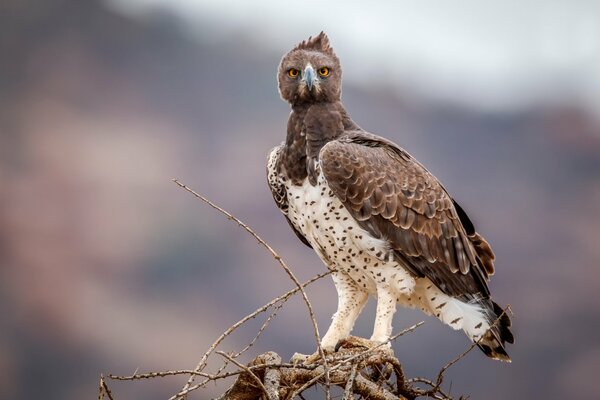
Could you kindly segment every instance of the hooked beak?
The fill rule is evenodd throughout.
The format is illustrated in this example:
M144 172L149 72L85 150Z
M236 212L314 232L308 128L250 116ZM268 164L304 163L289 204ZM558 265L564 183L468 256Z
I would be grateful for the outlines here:
M309 90L309 92L313 88L315 81L315 71L311 65L308 65L305 69L303 73L303 77L302 79L306 84Z

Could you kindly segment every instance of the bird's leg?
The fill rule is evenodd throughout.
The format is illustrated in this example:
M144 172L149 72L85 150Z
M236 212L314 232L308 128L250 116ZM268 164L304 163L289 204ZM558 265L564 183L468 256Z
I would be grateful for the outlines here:
M338 307L336 312L332 318L332 322L327 332L321 342L321 346L327 351L333 351L338 341L349 336L357 318L367 302L368 294L360 289L349 276L342 273L335 273L333 277L338 295Z
M396 305L397 299L390 287L384 286L377 286L377 305L376 316L373 333L370 340L374 342L381 343L389 339L392 331L392 322L394 314L396 310Z
M329 353L333 352L336 346L339 341L348 337L353 327L358 316L364 307L368 298L368 294L360 289L352 280L350 277L343 273L337 272L332 275L338 295L338 307L336 312L332 318L332 322L326 333L321 340L321 346L324 352ZM308 356L297 353L292 357L292 362L303 362L310 365L321 357L318 351L312 355Z
M352 349L353 348L376 349L381 352L393 354L390 343L382 344L388 340L392 331L392 322L396 307L396 303L397 299L393 291L388 287L377 287L377 310L374 329L371 339L367 339L351 336L341 340L336 348Z

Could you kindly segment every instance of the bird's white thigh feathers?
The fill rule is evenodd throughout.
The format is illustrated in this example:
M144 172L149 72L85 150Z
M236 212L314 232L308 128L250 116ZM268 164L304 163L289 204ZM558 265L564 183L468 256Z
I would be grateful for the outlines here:
M399 298L399 302L414 308L419 308L426 313L436 317L453 329L458 330L462 329L472 340L477 340L480 336L486 332L489 327L489 322L486 314L480 305L475 302L471 303L463 301L457 298L446 295L426 278L417 279L417 285L415 289L415 293L409 298Z
M353 328L355 322L367 301L368 294L357 286L352 279L342 272L337 272L332 274L338 295L338 307L336 312L332 318L332 322L326 334L322 339L321 344L324 349L329 350L333 349L339 340L348 337Z

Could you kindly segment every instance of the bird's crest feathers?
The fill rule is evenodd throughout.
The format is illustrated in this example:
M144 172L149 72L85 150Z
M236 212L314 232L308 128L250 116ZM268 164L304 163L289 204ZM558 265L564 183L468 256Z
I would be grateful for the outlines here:
M313 37L312 36L295 46L292 51L299 50L307 50L318 51L330 54L334 54L333 50L328 37L322 30L317 36Z

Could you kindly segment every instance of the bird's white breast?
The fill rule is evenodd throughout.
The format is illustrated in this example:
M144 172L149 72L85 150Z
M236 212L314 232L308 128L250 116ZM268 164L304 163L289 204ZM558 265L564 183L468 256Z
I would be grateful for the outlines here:
M375 293L378 285L390 286L398 295L412 292L415 282L408 272L392 258L387 242L373 237L361 227L330 189L323 175L319 174L316 186L312 186L306 178L301 186L292 185L289 181L285 182L289 207L287 213L288 217L298 231L302 232L306 238L326 265L332 269L340 269L354 280L358 287L370 293Z

